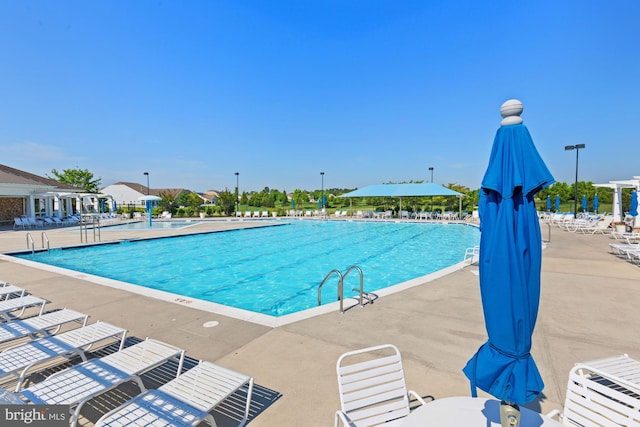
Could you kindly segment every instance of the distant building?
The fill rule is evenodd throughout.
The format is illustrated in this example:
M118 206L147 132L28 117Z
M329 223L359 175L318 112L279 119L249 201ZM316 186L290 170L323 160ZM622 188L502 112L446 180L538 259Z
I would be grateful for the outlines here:
M92 195L83 194L83 190L57 181L3 165L0 165L0 224L12 223L15 217L27 216L32 217L43 215L63 217L82 209L83 201Z
M215 190L209 190L201 194L201 196L205 201L205 203L210 203L216 205L218 201L219 197L219 192Z
M118 206L145 207L145 201L140 201L139 198L148 194L160 197L168 194L175 198L176 198L183 192L191 192L191 190L180 188L148 188L144 185L128 182L117 182L117 183L107 186L101 189L101 193L108 195L116 202Z

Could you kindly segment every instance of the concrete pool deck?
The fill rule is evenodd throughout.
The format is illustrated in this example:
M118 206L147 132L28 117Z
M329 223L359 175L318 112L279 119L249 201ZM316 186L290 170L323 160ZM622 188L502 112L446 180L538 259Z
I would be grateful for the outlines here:
M425 284L378 299L375 304L353 309L344 314L332 312L286 325L272 328L88 282L79 277L71 277L0 259L0 280L9 281L51 301L47 308L66 307L92 315L90 321L102 320L127 328L132 336L157 338L185 349L190 357L209 360L253 376L258 384L281 393L282 397L250 422L250 426L330 426L338 405L335 362L342 352L377 344L390 343L397 345L402 353L408 386L421 394L437 398L469 394L469 384L461 370L471 356L486 339L478 287L477 267L470 266ZM545 382L544 396L526 406L544 413L562 406L568 373L575 362L625 353L640 360L640 269L608 253L609 236L574 234L553 228L551 242L543 252L541 303L532 352ZM26 249L26 231L0 231L0 253ZM171 230L172 235L248 226L254 222L211 222L184 230ZM46 229L52 247L79 244L79 236L64 229ZM121 231L101 234L103 240L166 235L168 231ZM40 229L30 231L38 248L40 244ZM203 323L217 321L217 327L205 328ZM546 225L541 233L547 239Z

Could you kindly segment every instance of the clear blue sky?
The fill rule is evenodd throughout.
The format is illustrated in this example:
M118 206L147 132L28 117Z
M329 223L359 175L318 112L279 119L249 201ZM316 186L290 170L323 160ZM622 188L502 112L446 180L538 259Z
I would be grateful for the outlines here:
M486 167L493 138L500 122L499 107L506 99L519 98L524 104L523 117L543 158L558 182L575 180L575 152L564 152L564 145L587 144L580 152L580 180L603 182L640 175L640 147L637 129L640 113L640 3L636 1L370 1L240 1L70 1L1 1L0 7L0 163L41 175L68 168L88 169L106 185L122 180L147 184L143 172L149 171L151 187L185 187L196 191L234 189L238 171L241 191L275 188L288 191L320 189L324 172L324 188L351 188L393 181L430 180L429 167L434 167L434 181L478 188Z

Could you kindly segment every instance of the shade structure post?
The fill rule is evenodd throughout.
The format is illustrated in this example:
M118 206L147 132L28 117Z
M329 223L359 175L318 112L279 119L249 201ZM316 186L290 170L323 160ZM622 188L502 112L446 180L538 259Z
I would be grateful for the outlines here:
M469 360L463 371L470 381L472 394L476 395L476 388L480 388L513 408L530 402L542 391L544 384L531 353L532 336L537 318L540 295L540 279L542 248L541 232L535 202L535 195L542 189L552 184L554 179L536 149L528 130L519 116L522 111L522 104L516 100L511 100L502 105L501 112L504 118L495 136L488 166L481 185L479 208L481 235L479 261L480 293L488 339Z
M148 219L148 224L149 228L152 228L152 212L153 202L156 201L162 200L161 198L157 196L148 195L146 196L142 196L138 198L139 201L143 201L145 202Z

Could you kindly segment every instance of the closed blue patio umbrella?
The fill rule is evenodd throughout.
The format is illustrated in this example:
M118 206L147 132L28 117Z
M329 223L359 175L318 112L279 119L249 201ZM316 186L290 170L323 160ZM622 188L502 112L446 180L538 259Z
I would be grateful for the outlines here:
M595 212L598 212L599 207L599 203L598 194L595 194L594 197L593 203L593 207Z
M635 217L638 216L638 198L637 191L633 191L631 194L630 209L628 213L630 215Z
M547 197L547 211L550 211L551 209L551 198L549 194Z
M583 212L586 212L587 210L587 199L586 195L583 195L582 198L582 208Z
M561 196L557 195L556 196L555 204L556 212L559 212L560 210L560 197Z
M531 338L537 318L540 292L541 248L541 234L534 199L537 192L553 183L554 179L536 149L528 130L519 117L514 117L506 110L509 106L517 116L522 112L522 104L515 99L502 105L501 113L505 118L495 137L488 166L481 186L479 206L481 233L479 263L480 289L488 340L467 363L463 371L470 381L474 397L477 387L503 401L501 408L512 408L519 414L518 405L531 401L542 391L544 384L530 352L532 342Z

